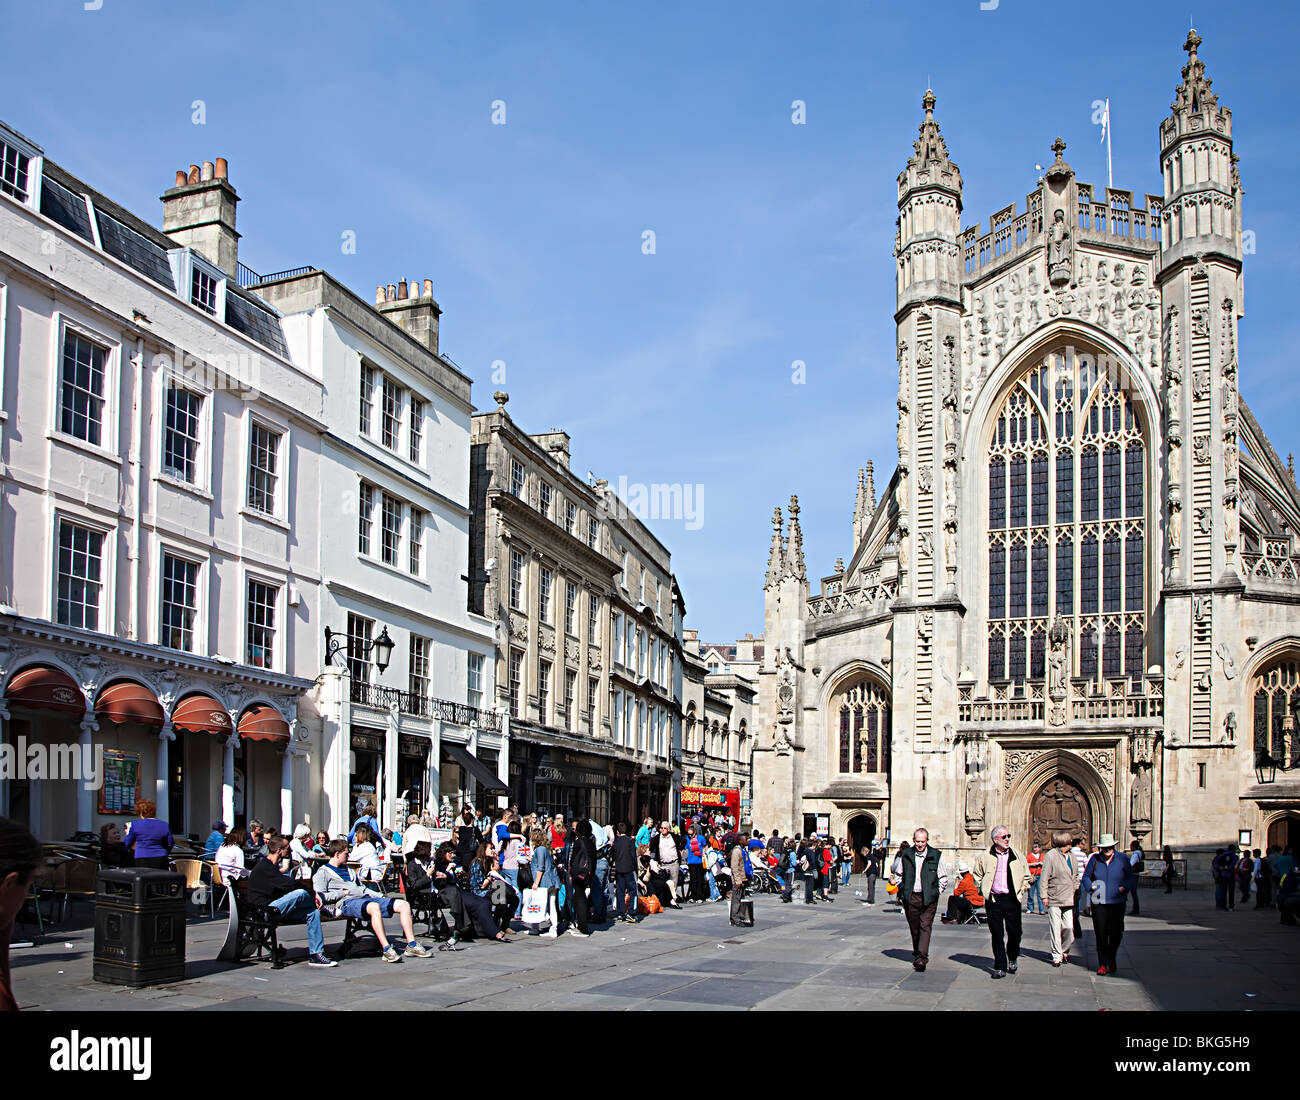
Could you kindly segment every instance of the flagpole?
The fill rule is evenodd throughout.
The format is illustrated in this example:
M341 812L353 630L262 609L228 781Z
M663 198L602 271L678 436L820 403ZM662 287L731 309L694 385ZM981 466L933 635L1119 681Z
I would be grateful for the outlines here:
M1106 123L1107 160L1108 182L1108 189L1113 188L1113 178L1111 148L1111 131L1112 127L1110 115L1109 100L1107 96L1106 103Z

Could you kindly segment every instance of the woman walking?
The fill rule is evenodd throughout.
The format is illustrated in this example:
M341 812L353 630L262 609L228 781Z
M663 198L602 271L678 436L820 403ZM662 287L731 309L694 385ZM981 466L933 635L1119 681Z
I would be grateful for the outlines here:
M580 937L587 937L590 933L588 920L589 908L588 894L595 880L596 852L591 822L584 819L575 823L568 865L568 892L575 922L568 933Z
M530 839L532 844L532 853L530 865L534 889L542 889L547 891L547 904L550 917L550 929L544 935L551 939L557 937L559 924L558 899L560 881L550 849L550 828L540 826L533 829Z
M708 896L704 873L704 851L705 843L696 826L692 825L687 829L686 852L689 880L689 903L700 904L707 900Z
M1164 885L1166 894L1171 894L1174 876L1173 857L1171 846L1165 845L1162 850L1162 860L1164 864L1164 870L1162 873L1161 878Z
M1039 879L1040 899L1046 906L1049 919L1049 941L1053 966L1058 967L1069 962L1069 952L1074 939L1074 904L1076 892L1077 874L1070 852L1071 838L1070 833L1057 831L1051 835L1052 849L1043 857Z
M1099 851L1089 859L1081 884L1082 896L1090 902L1099 965L1097 975L1115 974L1117 970L1117 954L1123 935L1124 919L1129 895L1132 891L1135 878L1132 865L1128 858L1116 855L1114 835L1103 833L1098 842Z

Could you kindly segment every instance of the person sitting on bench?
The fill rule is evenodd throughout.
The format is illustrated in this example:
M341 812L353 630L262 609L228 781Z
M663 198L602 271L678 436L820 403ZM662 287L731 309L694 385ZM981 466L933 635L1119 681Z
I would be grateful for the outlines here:
M328 847L329 862L316 871L312 879L316 895L336 916L363 920L368 917L383 954L384 962L401 963L403 956L426 957L429 953L414 937L410 904L406 901L389 898L363 885L346 866L349 850L346 840L334 840ZM404 936L405 947L404 956L399 954L386 937L383 921L384 917L396 915Z
M320 914L321 901L313 892L309 882L304 889L303 880L293 878L282 872L281 865L288 865L289 841L283 837L273 837L266 840L267 855L258 859L249 874L247 900L251 905L274 908L280 915L281 920L287 923L306 922L308 935L309 967L333 967L339 965L324 954L325 947Z
M942 920L944 924L965 922L970 919L975 908L985 906L984 898L979 894L977 884L966 863L957 862L958 880L948 901L947 910Z
M449 936L442 948L454 950L458 942L457 931L467 920L458 894L450 899L444 898L441 892L436 891L432 876L432 844L428 841L418 841L405 859L404 870L408 896L427 905L431 912L444 909L451 910L451 918ZM438 918L443 924L447 923L444 919Z

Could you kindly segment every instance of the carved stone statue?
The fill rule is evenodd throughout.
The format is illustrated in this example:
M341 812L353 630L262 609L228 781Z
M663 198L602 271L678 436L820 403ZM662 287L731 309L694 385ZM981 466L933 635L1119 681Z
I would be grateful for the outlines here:
M1069 657L1068 648L1069 630L1065 623L1059 618L1053 622L1049 635L1051 647L1048 664L1049 668L1049 694L1052 699L1064 699L1068 692L1069 668Z
M1152 789L1151 766L1144 765L1139 767L1134 778L1132 793L1132 822L1135 826L1139 823L1149 825L1151 821L1152 807Z
M1056 287L1068 285L1072 277L1072 234L1065 220L1064 211L1058 208L1054 213L1053 221L1048 231L1048 268L1049 282Z

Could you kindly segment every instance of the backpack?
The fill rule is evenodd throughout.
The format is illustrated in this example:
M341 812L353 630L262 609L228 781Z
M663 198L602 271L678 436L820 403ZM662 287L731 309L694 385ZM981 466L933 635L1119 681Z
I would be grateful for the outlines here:
M742 857L744 869L747 876L752 876L753 870L747 847L742 849Z
M1136 860L1132 862L1133 872L1136 875L1143 873L1145 870L1145 861L1140 855Z
M585 844L579 844L574 846L569 863L570 877L585 881L592 876L594 869L590 851Z

